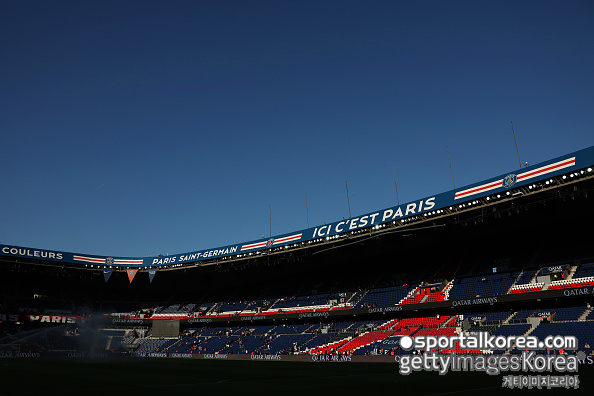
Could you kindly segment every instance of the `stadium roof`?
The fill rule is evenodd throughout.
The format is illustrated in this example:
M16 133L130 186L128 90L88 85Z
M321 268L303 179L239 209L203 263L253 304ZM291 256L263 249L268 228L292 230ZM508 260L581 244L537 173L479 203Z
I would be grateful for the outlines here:
M381 210L286 234L215 248L158 257L118 257L54 251L17 246L0 245L0 254L4 259L78 268L123 270L131 268L146 270L153 269L168 270L248 260L262 256L277 255L292 251L308 249L323 250L331 245L356 243L373 236L428 227L438 227L449 221L468 221L485 216L484 208L512 201L516 207L545 199L553 191L558 191L560 187L570 185L575 190L584 179L590 181L594 175L592 168L594 164L594 146L585 149L475 183L464 187Z

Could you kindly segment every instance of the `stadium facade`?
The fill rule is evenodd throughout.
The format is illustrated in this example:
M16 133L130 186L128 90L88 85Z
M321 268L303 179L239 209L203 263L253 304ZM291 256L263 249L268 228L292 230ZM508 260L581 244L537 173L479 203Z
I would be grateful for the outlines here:
M560 334L580 333L580 350L590 353L589 344L594 345L594 324L591 304L594 288L594 252L587 229L593 218L594 146L558 158L493 177L462 188L328 224L259 240L161 257L118 257L0 245L0 275L3 283L0 315L3 349L38 350L88 350L90 342L82 343L87 331L102 337L91 345L96 349L140 354L235 355L275 356L281 354L351 354L404 353L393 340L404 335L415 337L428 334L451 335L478 330L496 334L544 334L553 330ZM40 341L33 336L28 342L10 336L11 332L46 331L49 325L56 329L55 341Z
M594 164L594 146L586 149L489 179L461 188L393 207L335 222L261 240L238 243L231 245L162 257L117 257L54 251L24 247L0 245L0 254L9 257L41 259L64 263L84 265L99 268L167 268L172 266L185 264L198 265L222 258L240 258L246 255L268 252L277 248L286 248L301 247L333 237L342 237L361 231L379 230L388 226L404 226L408 220L417 220L429 216L433 218L455 213L481 199L492 200L503 194L505 198L512 194L527 193L526 188L561 175L568 174L572 179L575 174L591 168ZM563 183L568 182L562 178Z

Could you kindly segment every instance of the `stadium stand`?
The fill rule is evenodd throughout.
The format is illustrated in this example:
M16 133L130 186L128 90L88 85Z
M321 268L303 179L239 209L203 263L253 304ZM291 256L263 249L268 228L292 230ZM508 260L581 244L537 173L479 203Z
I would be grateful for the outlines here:
M589 236L576 226L591 222L594 211L591 201L594 178L585 176L578 182L564 181L561 175L555 179L555 187L521 188L503 194L460 202L459 207L444 208L443 216L417 216L342 235L344 239L321 239L289 247L275 247L260 254L238 256L228 260L207 260L180 267L160 268L153 282L138 277L131 283L123 271L115 271L107 283L99 267L53 266L48 260L3 258L0 274L3 284L1 295L0 349L15 351L97 351L138 356L186 354L258 355L343 354L348 355L413 354L385 341L395 341L401 336L450 335L484 332L494 335L530 335L573 334L579 338L579 350L592 353L594 317L590 304L594 282L594 251ZM172 321L172 336L155 335L155 324ZM482 353L462 349L457 344L453 351L445 350L441 353ZM516 348L483 353L520 353ZM562 267L547 278L545 268ZM525 244L528 239L539 243Z

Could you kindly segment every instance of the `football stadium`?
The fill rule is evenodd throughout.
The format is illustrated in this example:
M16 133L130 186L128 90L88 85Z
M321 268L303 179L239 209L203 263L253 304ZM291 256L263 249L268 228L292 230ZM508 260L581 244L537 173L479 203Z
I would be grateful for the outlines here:
M3 368L2 394L159 394L177 392L204 394L302 394L306 392L358 393L407 391L417 394L493 394L507 391L502 386L554 388L574 393L591 393L594 337L594 248L590 228L594 222L594 146L498 175L487 175L476 183L390 207L288 233L189 252L152 257L115 257L1 244L0 364ZM439 373L420 363L429 356L446 359L468 358L462 368L450 363L449 372ZM494 337L512 342L473 346L464 342L464 337ZM432 337L453 341L418 348L419 343ZM542 344L548 336L561 336L567 343ZM519 338L532 336L541 341L527 348Z

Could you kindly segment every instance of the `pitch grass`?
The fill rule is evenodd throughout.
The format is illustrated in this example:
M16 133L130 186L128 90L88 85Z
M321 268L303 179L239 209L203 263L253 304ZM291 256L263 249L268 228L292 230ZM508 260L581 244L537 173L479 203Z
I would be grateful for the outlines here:
M400 394L419 395L473 395L519 394L528 390L511 390L501 388L503 374L496 376L490 376L481 372L457 372L441 376L434 372L416 372L404 377L398 373L398 363L279 362L267 361L228 361L193 359L153 359L102 360L74 359L0 359L0 395L129 395L273 395L372 395L377 394L394 395ZM533 392L580 394L594 395L594 367L581 366L579 373L581 382L579 390L534 390Z

